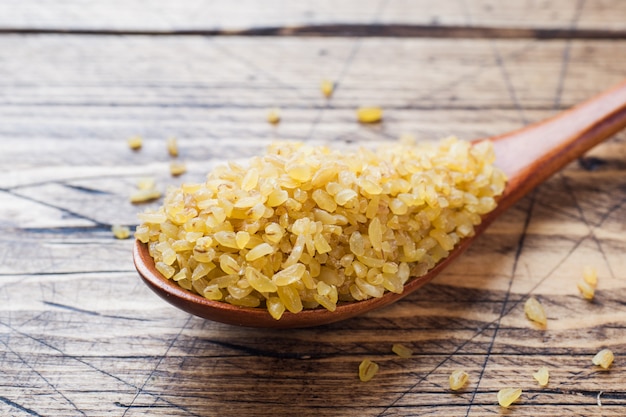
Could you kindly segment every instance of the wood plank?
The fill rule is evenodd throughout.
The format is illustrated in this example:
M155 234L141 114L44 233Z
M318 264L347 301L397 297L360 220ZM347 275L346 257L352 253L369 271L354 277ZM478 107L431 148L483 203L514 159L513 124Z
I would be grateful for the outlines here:
M626 6L620 0L589 0L583 3L567 0L546 1L524 0L502 6L500 2L493 0L473 0L462 2L447 0L434 3L428 0L344 1L339 3L326 0L295 2L272 0L261 2L249 0L235 3L223 0L211 1L194 0L181 3L162 1L144 1L127 2L120 0L98 3L75 0L56 1L53 6L41 0L30 0L15 2L5 0L0 3L0 29L22 29L144 31L219 31L224 32L261 28L293 28L326 25L366 25L375 24L432 27L479 27L578 30L625 31L626 24L621 17L626 13Z
M148 206L132 206L127 199L139 177L154 176L160 187L201 180L210 167L228 158L241 158L258 153L272 140L289 138L321 143L373 145L394 139L405 131L428 140L453 133L469 139L499 133L538 120L610 86L622 77L624 42L576 41L481 40L256 38L25 36L0 36L0 228L0 415L147 415L364 415L481 415L505 413L497 404L495 394L502 385L522 386L526 394L510 411L516 415L622 415L625 338L625 207L626 136L621 134L590 152L588 164L571 164L491 226L472 248L428 287L385 309L332 326L283 332L237 328L190 317L157 298L140 281L131 265L130 240L115 240L108 230L111 223L136 224L136 212ZM189 172L178 179L170 177L164 140L177 135ZM582 300L576 288L584 265L597 267L600 279L595 301ZM386 120L378 126L361 126L354 121L354 107L367 103L384 106ZM530 294L540 299L549 314L548 328L539 329L524 317L523 304ZM368 384L358 381L358 363L367 357L381 364L380 373ZM446 378L457 367L470 372L470 383L459 393L449 391ZM601 371L589 361L603 347L611 347L617 358L610 371ZM340 83L330 101L322 99L317 83L326 76ZM551 383L540 389L530 375L542 364L551 367ZM268 108L281 107L284 120L275 128L265 122ZM124 140L135 133L145 136L144 149L130 152ZM391 353L393 343L403 343L415 351L408 360ZM586 1L579 20L591 4Z

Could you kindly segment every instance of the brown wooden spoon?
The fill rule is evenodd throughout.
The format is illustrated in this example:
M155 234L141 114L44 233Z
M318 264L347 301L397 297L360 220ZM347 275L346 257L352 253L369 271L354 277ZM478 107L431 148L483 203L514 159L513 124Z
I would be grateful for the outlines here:
M285 312L280 320L274 320L264 308L242 308L223 302L212 301L181 288L174 282L163 277L155 268L153 260L148 253L147 246L139 241L134 242L134 264L145 283L162 298L182 310L207 319L241 326L275 328L295 328L322 325L346 319L388 305L413 292L431 280L445 268L479 236L493 220L542 182L597 144L607 139L626 126L626 81L613 88L552 118L509 133L487 139L493 142L496 155L496 165L506 173L509 180L495 210L485 215L482 222L476 229L475 236L462 240L458 246L426 275L409 280L405 286L402 294L387 292L382 297L338 305L334 313L322 308L303 311L297 314Z

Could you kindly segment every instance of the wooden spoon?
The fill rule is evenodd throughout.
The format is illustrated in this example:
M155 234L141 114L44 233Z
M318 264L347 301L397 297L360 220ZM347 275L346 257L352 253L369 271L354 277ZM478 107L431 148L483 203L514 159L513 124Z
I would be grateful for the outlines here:
M402 294L387 292L382 297L338 305L334 313L322 308L302 311L296 314L285 312L280 320L274 320L264 308L242 308L223 302L212 301L181 288L174 282L163 277L155 268L153 260L148 253L147 245L136 240L134 248L134 260L136 268L147 285L166 301L187 312L211 320L242 326L276 328L295 328L321 325L346 319L388 305L413 292L431 280L445 268L479 236L493 220L542 182L597 144L607 139L626 126L626 81L613 88L552 118L509 133L487 139L493 142L496 155L496 165L506 173L509 179L503 194L499 199L497 208L483 217L483 221L476 229L475 236L463 239L447 258L443 260L424 276L411 279L405 286Z

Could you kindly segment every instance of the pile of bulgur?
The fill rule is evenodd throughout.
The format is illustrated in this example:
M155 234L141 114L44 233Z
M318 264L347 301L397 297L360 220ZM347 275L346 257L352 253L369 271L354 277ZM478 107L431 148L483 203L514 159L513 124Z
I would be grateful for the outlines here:
M136 238L147 244L158 270L167 278L207 298L247 307L264 307L278 320L286 310L296 313L305 308L323 307L333 312L339 302L357 301L380 296L387 291L401 293L410 276L422 276L448 254L461 239L472 235L482 216L493 209L505 185L505 175L492 165L495 158L489 141L474 144L450 138L437 143L393 143L374 151L363 148L347 152L289 142L272 144L266 155L253 158L246 167L232 162L213 170L203 184L186 184L168 191L162 208L140 214L141 225L136 230Z

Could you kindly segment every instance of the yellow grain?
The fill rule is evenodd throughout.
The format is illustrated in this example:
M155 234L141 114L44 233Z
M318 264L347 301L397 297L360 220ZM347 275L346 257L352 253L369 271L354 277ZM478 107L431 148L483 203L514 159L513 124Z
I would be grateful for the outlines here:
M178 176L183 174L187 171L187 167L185 163L176 161L172 161L170 164L170 174L173 176Z
M498 402L501 407L507 408L521 396L522 392L521 388L505 388L498 391L497 396Z
M449 377L449 385L451 390L456 391L462 389L465 385L469 379L469 375L465 371L461 370L454 370Z
M403 358L408 358L412 356L413 352L411 349L402 344L393 344L392 347L392 351L397 355Z
M382 119L382 109L378 107L362 107L357 109L357 120L361 123L369 124L372 123L379 123Z
M167 139L166 143L166 147L168 152L170 156L175 157L179 156L179 150L178 146L177 139L173 137L171 137Z
M596 354L592 360L592 364L599 366L604 369L608 369L614 361L614 356L613 352L609 349L603 349Z
M111 230L113 234L116 239L127 239L131 236L131 232L129 227L128 226L118 225L113 225L111 229Z
M321 91L326 98L330 98L332 96L334 89L334 84L332 81L328 80L322 80L320 87Z
M366 382L371 380L375 376L379 370L379 365L376 363L368 359L365 359L360 363L359 368L359 378L362 382Z
M524 311L528 319L537 323L543 326L547 325L547 316L543 307L541 303L534 297L529 297L524 305Z
M131 203L136 204L149 202L160 198L162 194L159 190L153 189L142 189L134 191L130 196L129 199Z
M533 373L533 378L537 381L539 385L543 387L548 385L549 379L549 371L547 367L540 367L537 372Z
M143 140L141 136L134 136L127 139L127 143L130 149L135 150L140 150L143 144Z
M597 272L594 267L589 266L585 266L583 269L583 278L585 282L594 288L597 286L598 280L597 276Z
M595 291L594 287L589 284L589 283L585 281L582 281L577 284L577 287L582 297L588 300L593 300L593 299L595 295Z
M277 124L279 123L281 119L280 110L278 109L272 109L268 112L267 116L267 119L268 123L273 124Z

